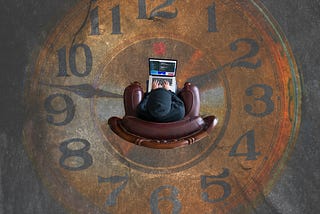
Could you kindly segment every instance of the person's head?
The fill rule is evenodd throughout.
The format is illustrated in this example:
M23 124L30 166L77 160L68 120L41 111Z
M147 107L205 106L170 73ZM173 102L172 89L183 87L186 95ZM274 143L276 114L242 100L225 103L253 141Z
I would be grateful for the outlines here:
M172 100L171 99L171 92L163 88L157 88L159 89L152 90L150 93L149 98L147 104L147 109L149 113L152 117L161 119L161 117L163 117L170 113L171 109L171 104Z

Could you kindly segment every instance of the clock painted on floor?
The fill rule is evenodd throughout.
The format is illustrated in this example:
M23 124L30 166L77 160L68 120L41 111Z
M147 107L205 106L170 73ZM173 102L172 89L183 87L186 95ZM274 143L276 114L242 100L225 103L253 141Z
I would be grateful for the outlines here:
M117 0L83 0L66 15L50 34L41 49L32 71L28 73L25 92L26 115L23 133L25 146L42 180L53 196L69 210L76 213L234 213L247 211L259 205L259 201L271 190L294 146L300 123L301 88L299 74L288 43L275 21L258 0L203 0L199 1L161 0L137 0L133 1ZM124 115L123 96L124 88L132 82L139 81L146 90L144 82L148 79L148 61L149 57L178 59L177 80L180 87L187 81L199 86L201 98L201 115L216 115L220 122L209 136L192 145L181 148L161 150L142 147L126 142L111 131L107 124L108 117Z

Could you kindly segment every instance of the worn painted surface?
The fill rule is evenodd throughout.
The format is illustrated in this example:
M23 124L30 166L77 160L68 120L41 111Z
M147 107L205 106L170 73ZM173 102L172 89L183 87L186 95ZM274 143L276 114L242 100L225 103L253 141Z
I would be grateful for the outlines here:
M22 101L25 75L25 71L32 69L27 67L39 52L40 48L51 30L70 7L78 1L31 1L27 3L22 1L14 1L6 2L2 1L1 27L1 96L2 102L1 106L0 155L0 213L68 213L48 192L46 186L51 184L43 184L26 153L22 144L22 123L25 113ZM251 212L262 213L318 213L320 207L317 202L319 201L320 175L318 166L319 160L318 132L319 124L316 119L319 114L318 102L319 88L319 50L320 1L274 1L262 1L279 23L289 41L297 62L300 72L303 77L302 117L299 136L293 152L278 180L270 193L261 197L262 204L252 208Z

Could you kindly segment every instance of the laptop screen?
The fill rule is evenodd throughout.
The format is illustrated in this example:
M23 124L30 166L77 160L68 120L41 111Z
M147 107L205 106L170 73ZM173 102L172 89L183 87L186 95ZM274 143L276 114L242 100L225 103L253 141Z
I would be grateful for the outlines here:
M177 60L160 59L156 59L150 58L149 61L149 73L150 75L163 76L172 76L172 77L176 75Z

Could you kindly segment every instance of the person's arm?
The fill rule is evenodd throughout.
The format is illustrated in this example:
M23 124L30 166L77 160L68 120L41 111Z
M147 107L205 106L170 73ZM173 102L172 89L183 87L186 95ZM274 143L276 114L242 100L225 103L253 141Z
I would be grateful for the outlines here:
M172 93L172 103L178 105L179 106L183 106L184 109L184 103L174 92L170 92Z
M144 97L137 107L137 113L138 117L142 119L147 120L149 119L149 116L147 112L147 103L149 98L149 94L151 93L146 93L144 96Z
M151 92L147 93L144 95L144 99L139 103L138 107L138 111L143 114L145 114L147 111L147 107L146 107L149 97L150 93ZM152 82L152 90L154 90L160 87L159 81L156 80Z
M167 116L169 116L171 121L175 121L183 119L185 115L185 107L184 103L175 93L170 91L172 95L171 112L171 114Z

